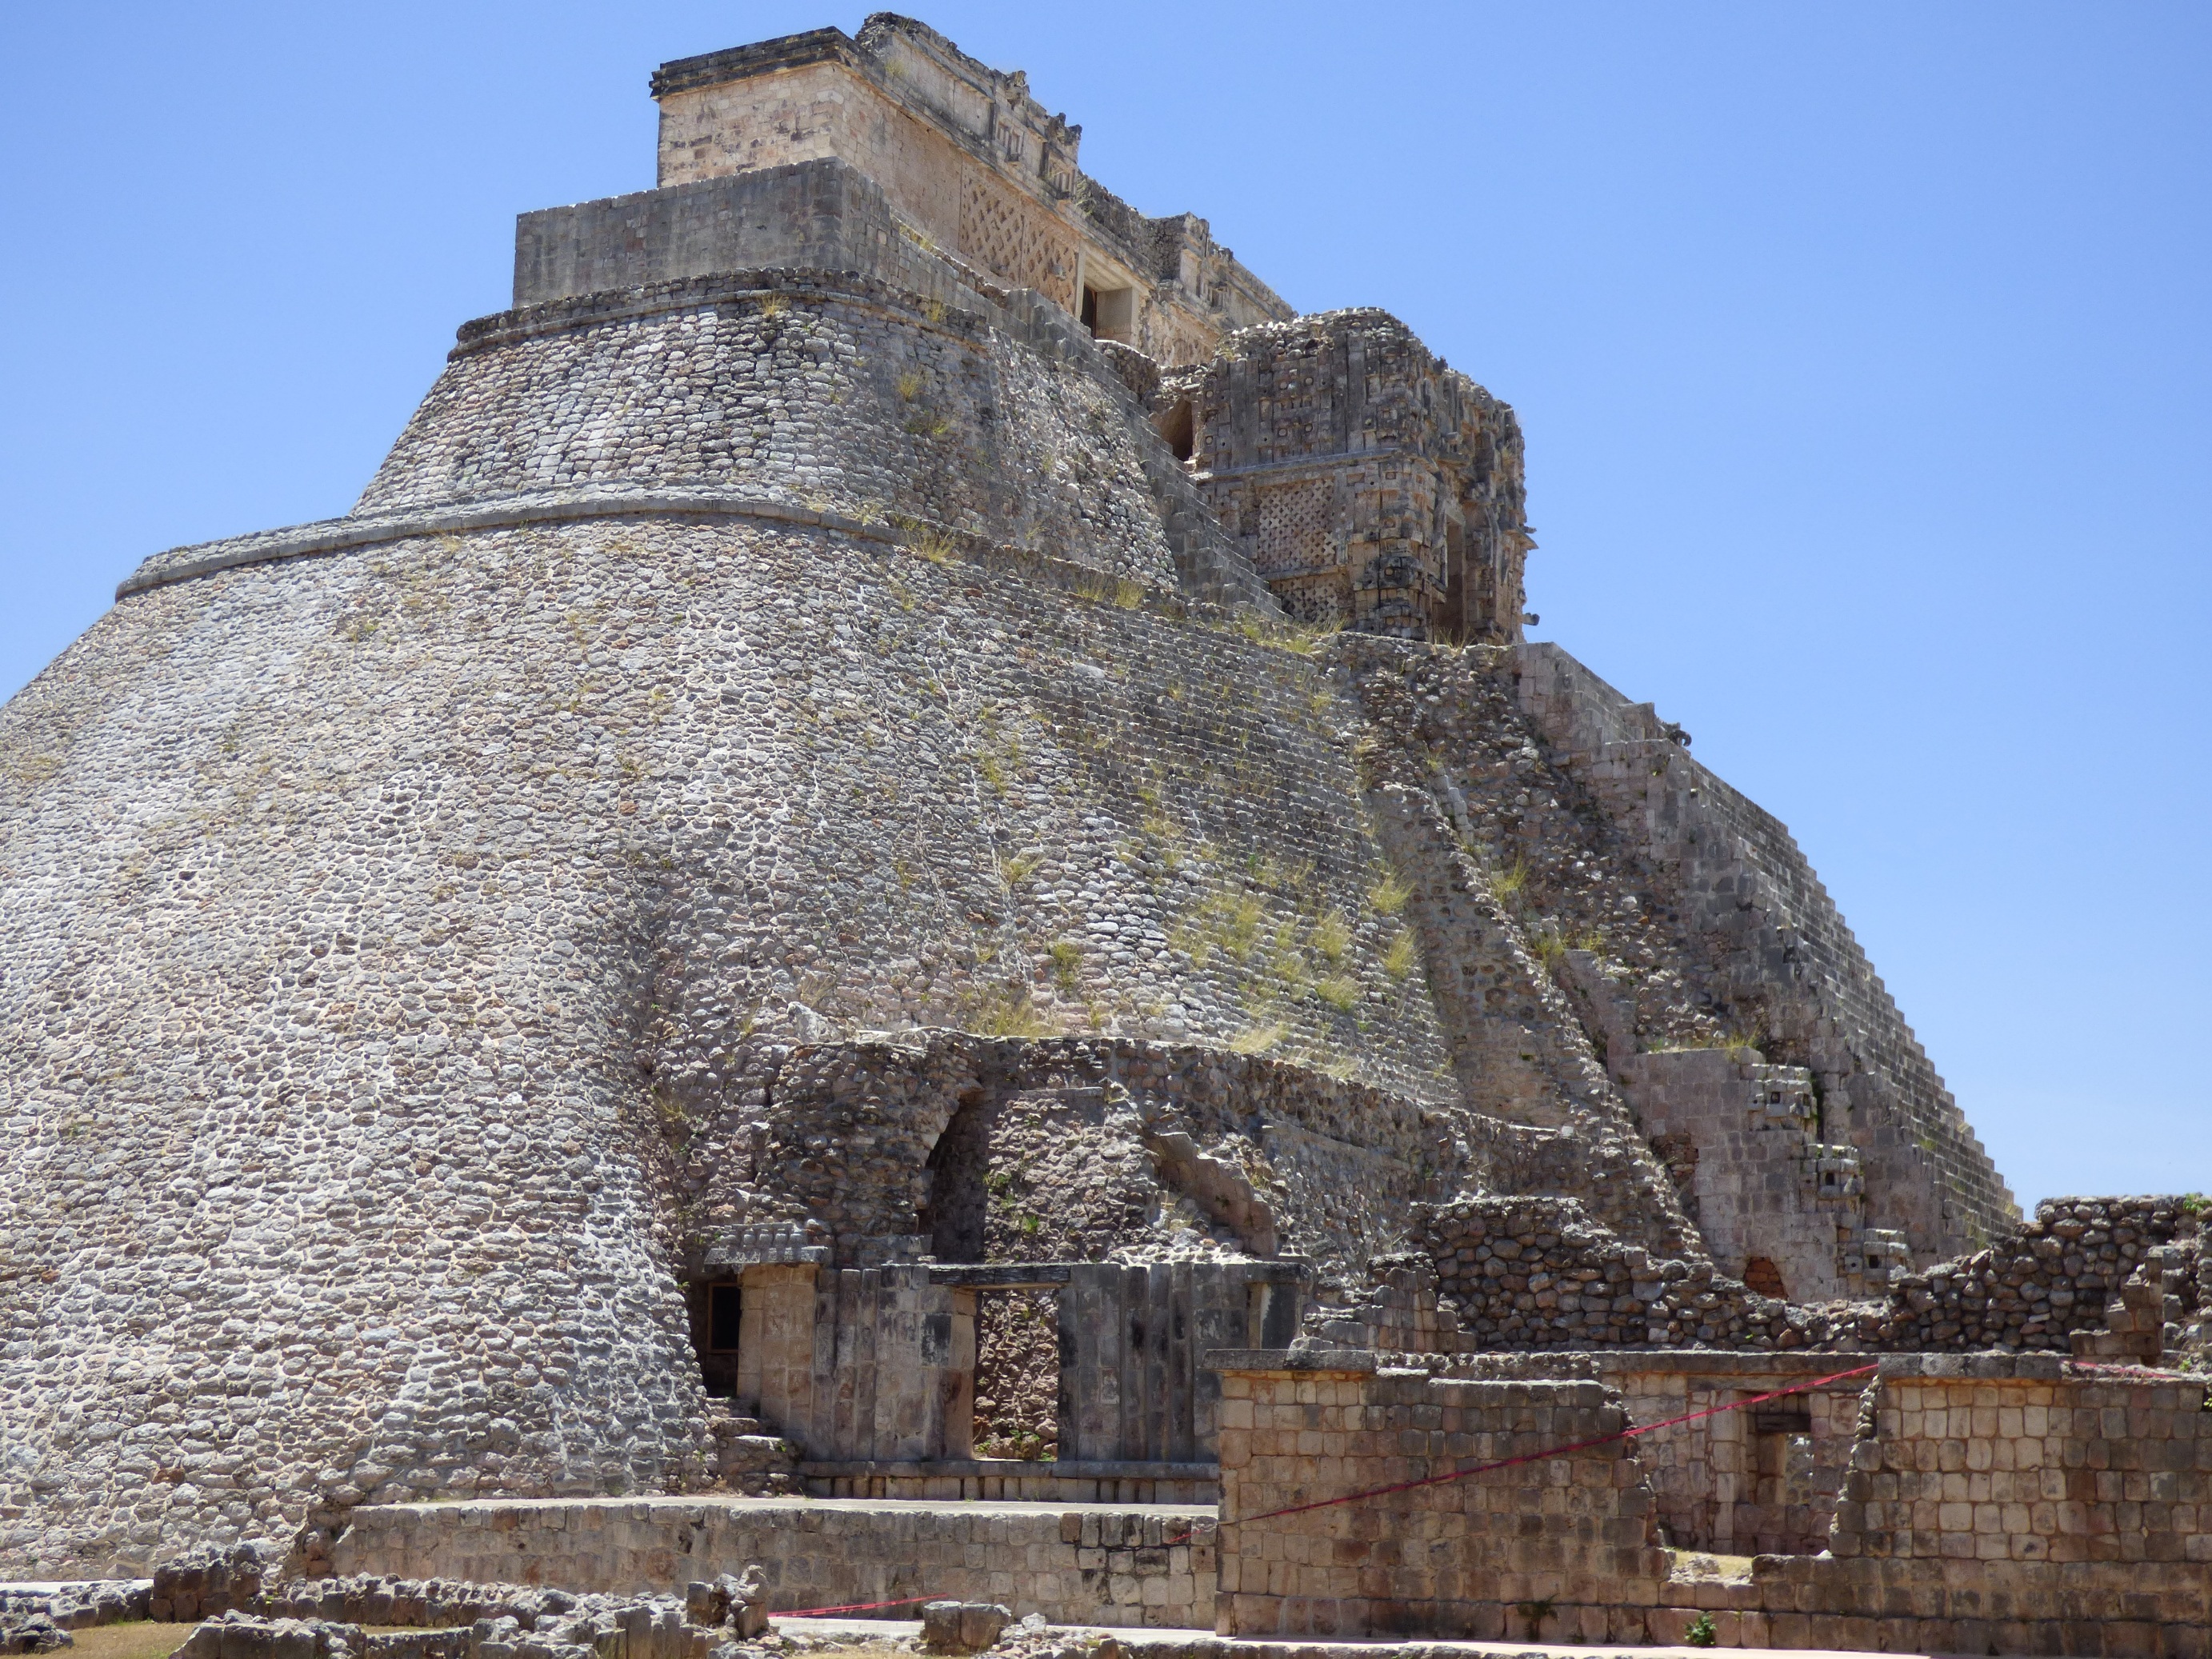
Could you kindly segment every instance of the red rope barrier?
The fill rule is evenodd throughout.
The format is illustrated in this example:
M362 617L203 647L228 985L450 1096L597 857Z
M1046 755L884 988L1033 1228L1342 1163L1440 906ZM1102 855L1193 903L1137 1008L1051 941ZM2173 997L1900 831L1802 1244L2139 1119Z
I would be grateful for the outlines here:
M1597 1437L1441 1474L1266 1511L1220 1524L1241 1524L1346 1504L1370 1498L1456 1481L1489 1472L1532 1463L1635 1437L1690 1422L1753 1407L1765 1401L1875 1371L1879 1365L1870 1364L1803 1382L1765 1394ZM1194 1535L1194 1530L1165 1541L1165 1547L1181 1544Z
M773 1619L790 1619L815 1617L909 1605L942 1599L933 1594L877 1602L772 1613L768 1616Z

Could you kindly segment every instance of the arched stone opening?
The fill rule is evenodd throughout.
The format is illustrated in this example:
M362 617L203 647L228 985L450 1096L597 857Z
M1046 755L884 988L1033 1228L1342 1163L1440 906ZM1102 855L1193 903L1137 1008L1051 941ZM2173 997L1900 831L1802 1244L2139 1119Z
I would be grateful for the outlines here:
M927 1158L928 1195L919 1213L917 1231L929 1237L931 1254L940 1262L981 1262L986 1259L986 1227L988 1196L985 1178L988 1169L992 1109L982 1090L965 1091Z

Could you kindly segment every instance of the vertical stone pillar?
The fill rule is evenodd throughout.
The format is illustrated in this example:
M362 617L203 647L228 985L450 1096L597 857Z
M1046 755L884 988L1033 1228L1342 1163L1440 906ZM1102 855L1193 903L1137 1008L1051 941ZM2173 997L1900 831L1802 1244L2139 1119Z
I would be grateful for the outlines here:
M805 1446L812 1435L817 1267L811 1262L754 1265L744 1269L740 1280L742 1297L737 1391L769 1430Z

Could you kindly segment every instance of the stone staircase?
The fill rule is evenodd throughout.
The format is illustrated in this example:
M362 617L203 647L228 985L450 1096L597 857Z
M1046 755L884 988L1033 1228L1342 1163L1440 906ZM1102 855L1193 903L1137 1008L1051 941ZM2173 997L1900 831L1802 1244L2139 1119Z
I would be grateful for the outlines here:
M787 1441L768 1431L759 1418L737 1413L725 1401L709 1400L708 1425L714 1443L714 1467L724 1486L748 1496L789 1496L804 1494L805 1484L797 1468L798 1450Z

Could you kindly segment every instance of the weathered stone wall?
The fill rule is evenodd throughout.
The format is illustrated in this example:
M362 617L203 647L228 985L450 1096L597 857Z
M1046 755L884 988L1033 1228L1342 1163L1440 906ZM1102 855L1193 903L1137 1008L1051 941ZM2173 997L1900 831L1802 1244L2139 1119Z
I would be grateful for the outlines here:
M834 27L666 64L653 76L660 114L659 183L664 188L793 163L838 157L878 183L911 233L1011 286L1034 287L1073 315L1082 313L1085 288L1118 294L1128 313L1115 336L1166 363L1200 361L1225 331L1291 314L1283 301L1212 240L1205 221L1187 213L1148 219L1079 171L1080 128L1044 111L1028 94L1025 76L992 70L921 23L878 13L852 39Z
M1978 1246L1998 1234L2017 1214L2009 1193L1787 829L1695 762L1647 705L1634 705L1556 646L1525 647L1516 662L1518 698L1557 767L1597 808L1688 932L1698 939L1703 994L1725 1012L1732 1033L1773 1062L1805 1066L1814 1076L1823 1139L1855 1146L1865 1171L1869 1225L1903 1231L1922 1261Z
M629 1489L688 1480L701 1454L698 1384L679 1294L682 1150L750 1026L800 1018L888 1027L924 1019L1154 1028L1227 1047L1256 1026L1275 1047L1428 1091L1441 1056L1426 1006L1381 963L1398 924L1363 901L1382 871L1304 659L1103 599L1082 603L871 543L724 525L619 520L424 541L233 570L133 596L9 707L5 724L8 975L7 1415L36 1458L9 1464L12 1549L44 1559L141 1559L167 1538L290 1526L302 1503L375 1491ZM1313 995L1310 961L1348 979L1359 1018ZM1344 916L1335 960L1306 940L1333 910ZM86 908L131 920L94 941L72 919Z
M1135 1510L987 1504L908 1506L844 1499L690 1498L382 1506L356 1510L336 1550L337 1571L404 1577L556 1584L572 1592L659 1593L757 1563L765 1570L769 1607L777 1611L918 1597L1001 1602L1019 1616L1037 1612L1055 1623L1185 1627L1207 1620L1214 1590L1215 1526L1209 1509L1196 1507ZM904 1607L882 1610L881 1618L912 1617Z
M922 301L980 309L985 299L954 264L903 231L878 185L843 161L833 157L525 213L517 219L513 301L518 310L561 301L693 278L770 269L848 273L877 280Z
M1832 1546L1837 1557L2027 1563L2212 1563L2212 1428L2203 1380L2117 1370L2107 1378L2055 1364L1992 1362L1921 1368L1894 1366L1872 1399L1837 1516Z
M1875 1345L1896 1352L1998 1348L2071 1352L2077 1335L2104 1330L2124 1286L2137 1275L2152 1274L2160 1317L2150 1332L2150 1358L2182 1346L2183 1328L2200 1313L2197 1289L2207 1249L2199 1212L2179 1196L2056 1199L2039 1205L2035 1218L2008 1231L1984 1250L1898 1277L1880 1314L1861 1324Z
M1535 966L1573 1048L1583 1036L1698 1218L1710 1206L1720 1265L1740 1276L1756 1255L1778 1265L1778 1289L1798 1299L1877 1293L1903 1252L1895 1236L1912 1226L1911 1251L1961 1248L1967 1235L1919 1225L1953 1199L1942 1162L1911 1141L1877 1075L1845 1059L1822 1073L1802 1047L1769 1035L1763 1011L1772 999L1814 996L1824 979L1780 949L1753 960L1742 955L1739 912L1686 888L1684 848L1709 848L1717 832L1676 824L1708 797L1741 799L1693 764L1648 709L1613 712L1647 722L1639 749L1621 742L1602 776L1581 758L1594 739L1561 720L1565 703L1535 694L1538 671L1595 700L1611 692L1554 646L1453 653L1367 641L1348 643L1372 742L1360 758L1370 791L1396 789L1431 803L1434 819L1479 869L1514 955ZM1838 1000L1822 1029L1835 1042L1879 1056L1905 1039L1887 997ZM1607 793L1650 782L1637 757L1663 753L1697 774L1647 817ZM1960 1142L1960 1182L2009 1206L1978 1146ZM1800 884L1814 880L1785 833L1760 854ZM1794 1127L1776 1120L1769 1094L1810 1096ZM1809 1071L1804 1091L1758 1071L1770 1060ZM1827 904L1824 949L1843 950L1850 937ZM1985 1239L2009 1223L1995 1209L1975 1224Z
M1989 1250L1896 1278L1881 1299L1804 1307L1760 1294L1699 1261L1659 1258L1596 1223L1576 1200L1482 1194L1417 1212L1414 1236L1420 1262L1434 1281L1409 1282L1404 1295L1434 1294L1438 1312L1425 1316L1388 1316L1393 1325L1435 1333L1422 1347L1443 1353L1622 1344L1915 1352L1992 1348L2171 1360L2179 1357L2200 1313L2197 1291L2206 1243L2195 1218L2179 1199L2055 1200ZM1378 1322L1369 1346L1395 1346Z
M1686 1204L1717 1266L1766 1293L1806 1303L1879 1293L1887 1280L1881 1237L1869 1249L1864 1175L1855 1147L1823 1141L1811 1074L1802 1068L1761 1064L1747 1049L1715 1048L1630 1054L1615 1070L1656 1152L1679 1160ZM1564 977L1571 979L1581 964L1569 960Z
M1593 1356L1592 1372L1619 1392L1631 1422L1640 1426L1696 1418L1637 1439L1637 1452L1651 1485L1662 1540L1679 1549L1734 1555L1814 1554L1824 1550L1858 1436L1861 1401L1873 1379L1856 1376L1802 1389L1800 1385L1867 1364L1869 1357L1852 1353L1766 1354L1689 1352L1662 1354L1601 1353ZM1726 1411L1747 1399L1795 1388L1800 1390L1756 1407Z
M1502 1618L1516 1603L1569 1603L1569 1639L1641 1641L1646 1608L1657 1603L1668 1559L1654 1540L1651 1495L1634 1454L1620 1440L1450 1482L1292 1515L1269 1512L1407 1482L1470 1464L1521 1458L1618 1433L1626 1419L1597 1382L1516 1382L1437 1378L1415 1372L1271 1369L1252 1354L1224 1375L1218 1632L1242 1637L1463 1633L1508 1637Z
M471 324L442 374L355 508L364 514L569 489L706 488L840 511L867 523L908 518L1052 555L1147 585L1173 586L1176 564L1138 449L1158 441L1115 382L1018 346L980 313L924 305L865 279L776 270L696 279L605 299L554 303Z
M1401 322L1381 311L1359 308L1248 328L1225 340L1189 392L1195 465L1208 504L1290 613L1304 621L1413 639L1510 642L1522 638L1526 532L1522 439L1512 410L1431 355Z
M1789 1348L1821 1342L1830 1335L1831 1322L1820 1314L1757 1294L1717 1273L1710 1262L1659 1257L1593 1223L1583 1206L1571 1198L1484 1196L1463 1198L1423 1215L1415 1236L1438 1276L1438 1294L1454 1305L1461 1352L1489 1348L1577 1348L1603 1345L1668 1347L1702 1343L1726 1347Z
M1718 1573L1652 1543L1657 1511L1638 1438L1584 1445L1629 1424L1598 1381L1488 1381L1390 1370L1352 1354L1320 1355L1294 1370L1283 1353L1224 1354L1224 1477L1217 1629L1224 1635L1405 1634L1623 1643L1680 1643L1702 1613L1721 1646L2197 1657L2212 1650L2201 1512L2212 1477L2212 1423L2201 1381L2085 1372L2055 1356L1892 1358L1865 1401L1826 1554L1756 1556L1747 1574ZM1402 1484L1565 1446L1566 1454L1429 1486ZM1290 1515L1268 1511L1356 1492L1358 1501Z
M1265 1211L1271 1243L1347 1269L1375 1238L1377 1218L1408 1206L1431 1184L1488 1178L1489 1165L1457 1167L1451 1131L1462 1115L1310 1066L1212 1047L1097 1037L987 1037L933 1030L852 1043L746 1040L689 1143L681 1185L692 1193L695 1235L702 1248L726 1230L774 1220L812 1224L849 1251L863 1240L915 1233L949 1199L948 1174L933 1158L957 1113L972 1112L984 1134L972 1182L982 1236L973 1249L939 1231L932 1237L940 1259L999 1261L1140 1259L1159 1253L1262 1254L1255 1211L1226 1209L1194 1186L1196 1159L1239 1171Z
M732 1391L737 1407L793 1446L812 1481L956 1473L908 1467L1021 1457L974 1441L981 1431L979 1300L1014 1287L1043 1293L1037 1319L1044 1341L1035 1405L1000 1396L991 1408L1040 1407L1052 1449L1036 1471L1057 1478L1205 1480L1216 1455L1218 1381L1200 1363L1204 1351L1254 1341L1269 1322L1259 1312L1276 1285L1295 1297L1302 1266L1243 1261L916 1263L836 1269L810 1262L738 1266L718 1259L745 1246L717 1245L702 1277L720 1295L733 1285L742 1299L744 1330ZM1294 1306L1279 1322L1286 1337L1297 1326Z

